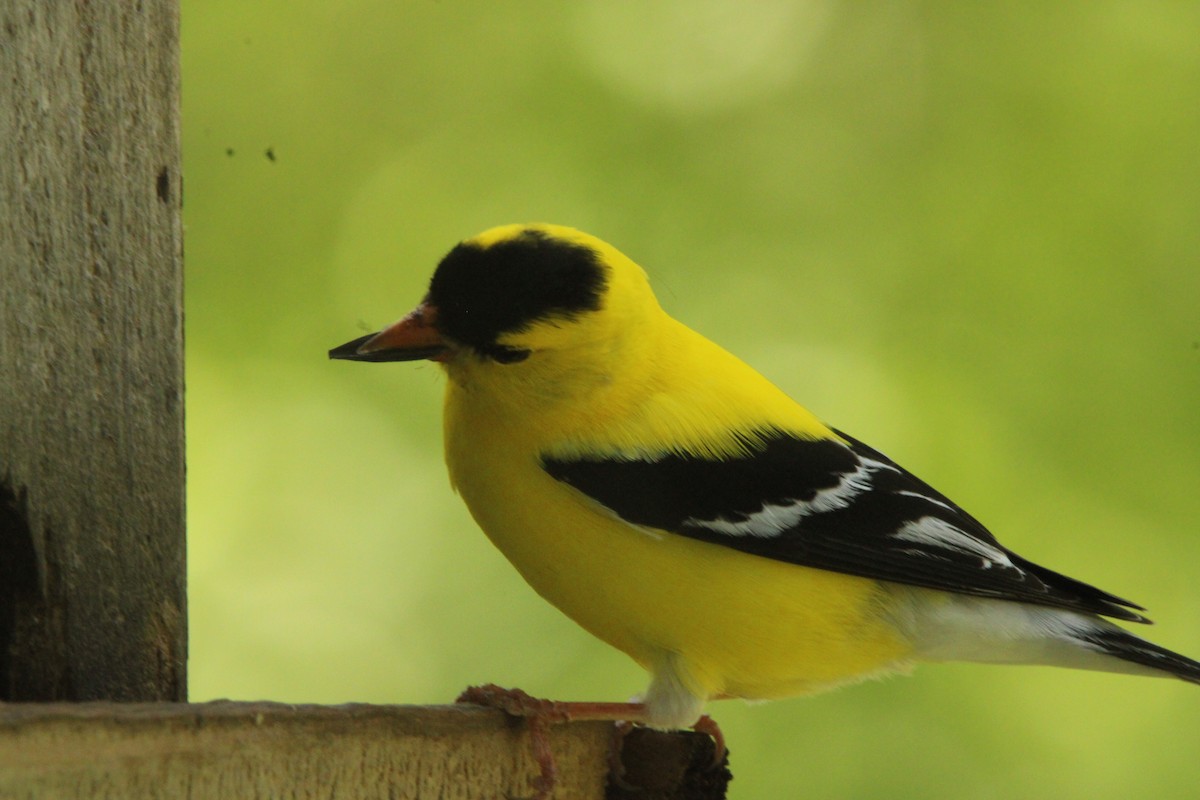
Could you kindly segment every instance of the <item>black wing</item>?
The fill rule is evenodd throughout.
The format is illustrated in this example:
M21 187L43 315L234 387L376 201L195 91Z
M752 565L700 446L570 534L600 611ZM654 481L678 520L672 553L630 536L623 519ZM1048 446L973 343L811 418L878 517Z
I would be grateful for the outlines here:
M777 429L744 435L745 456L717 459L671 453L653 458L596 457L584 459L542 458L543 467L551 476L577 489L627 521L784 562L947 591L1054 606L1139 622L1149 621L1129 609L1142 609L1133 603L1027 561L1001 545L985 527L951 501L877 451L837 431L844 441L803 439Z

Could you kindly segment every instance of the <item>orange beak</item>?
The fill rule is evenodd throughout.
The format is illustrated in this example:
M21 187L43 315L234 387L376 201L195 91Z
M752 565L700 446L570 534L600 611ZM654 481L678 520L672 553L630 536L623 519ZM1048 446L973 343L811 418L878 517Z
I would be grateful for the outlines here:
M360 337L329 351L329 358L334 359L373 362L407 361L427 359L441 362L448 355L449 347L435 328L436 308L422 301L413 311L392 325L376 333Z

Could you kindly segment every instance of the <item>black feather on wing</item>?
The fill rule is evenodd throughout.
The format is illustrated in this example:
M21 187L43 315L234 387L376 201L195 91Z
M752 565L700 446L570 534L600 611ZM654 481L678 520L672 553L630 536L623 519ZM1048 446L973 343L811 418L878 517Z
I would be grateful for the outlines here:
M670 453L652 458L606 457L571 458L543 457L543 467L552 477L577 489L628 522L710 542L775 560L898 583L1065 608L1139 622L1149 621L1133 611L1138 605L1027 561L1001 545L985 527L950 500L878 452L838 431L844 441L800 438L776 429L744 435L745 455L718 459Z

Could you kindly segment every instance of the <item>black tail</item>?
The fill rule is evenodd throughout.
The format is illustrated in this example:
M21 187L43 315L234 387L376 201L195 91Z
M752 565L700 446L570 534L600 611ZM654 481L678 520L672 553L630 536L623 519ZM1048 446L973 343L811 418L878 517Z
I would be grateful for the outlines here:
M1135 664L1168 673L1189 682L1200 684L1200 663L1187 657L1159 646L1113 626L1111 629L1098 629L1076 634L1079 641L1091 648Z

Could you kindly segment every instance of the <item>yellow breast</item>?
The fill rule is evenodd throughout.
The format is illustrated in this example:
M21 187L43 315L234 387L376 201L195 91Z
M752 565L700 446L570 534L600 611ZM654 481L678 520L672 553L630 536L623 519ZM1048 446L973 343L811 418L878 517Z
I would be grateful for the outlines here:
M493 404L497 394L455 378L452 368L445 409L446 456L452 480L481 528L539 594L596 636L622 650L651 671L668 655L681 663L696 695L766 698L805 693L900 665L911 650L884 613L888 589L876 581L783 563L669 533L629 525L567 485L557 482L542 470L538 457L550 448L560 453L587 450L590 436L606 436L609 442L704 441L721 443L730 392L713 393L675 381L670 392L660 393L645 385L638 403L587 404L605 419L582 422L572 417L574 405L530 402L521 414ZM814 432L819 423L749 368L725 364L726 373L704 377L728 388L729 370L747 372L733 376L742 390L756 392L756 406L798 429ZM654 401L677 402L687 399L678 409L653 409ZM722 369L722 358L706 353L706 363ZM660 367L655 374L672 380L671 372Z

